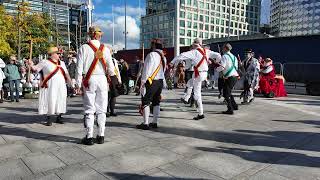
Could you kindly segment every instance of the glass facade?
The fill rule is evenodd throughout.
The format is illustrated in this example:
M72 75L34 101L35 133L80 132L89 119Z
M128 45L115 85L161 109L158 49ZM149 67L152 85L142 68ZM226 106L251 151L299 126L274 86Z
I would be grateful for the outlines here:
M205 39L233 36L254 34L259 32L261 0L180 0L180 13L179 20L180 44L183 46L189 46L194 38L199 37ZM142 17L141 32L141 43L149 45L150 39L155 37L162 38L166 47L172 47L174 44L174 24L176 20L175 13L175 0L147 0L146 15ZM165 24L167 28L163 28Z
M305 35L320 34L320 0L272 0L271 9L272 9L271 18L272 33L279 36L296 36Z

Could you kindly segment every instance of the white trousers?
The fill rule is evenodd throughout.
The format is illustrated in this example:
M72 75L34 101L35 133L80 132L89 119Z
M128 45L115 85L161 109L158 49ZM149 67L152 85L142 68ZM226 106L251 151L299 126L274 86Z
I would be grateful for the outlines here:
M193 78L189 79L187 82L187 86L186 84L187 88L186 93L185 93L183 98L184 98L185 101L188 101L190 98L192 93L193 87Z
M104 136L106 117L107 108L108 104L108 87L109 87L106 76L102 75L92 75L89 81L89 86L86 90L85 88L83 97L84 105L84 111L86 115L85 119L87 138L92 138L93 136L94 126L95 114L97 117L98 131L98 135L100 136Z
M198 107L198 111L199 115L203 115L203 110L202 97L201 93L202 81L206 80L207 74L207 72L200 72L200 76L199 76L196 78L193 77L193 85L194 95L194 99L197 103Z

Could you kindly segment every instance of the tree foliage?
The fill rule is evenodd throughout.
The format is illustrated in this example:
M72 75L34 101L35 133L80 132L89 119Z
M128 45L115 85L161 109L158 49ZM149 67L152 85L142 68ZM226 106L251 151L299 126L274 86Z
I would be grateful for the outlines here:
M14 43L14 38L15 38L17 34L15 31L16 27L15 28L14 18L11 16L7 15L3 6L0 6L0 57L5 58L6 58L11 55L10 54L14 53L13 45Z
M46 54L46 49L51 45L50 38L54 35L54 31L53 21L48 14L44 13L34 13L30 11L29 4L28 2L23 2L19 3L17 9L19 13L14 17L6 13L4 8L0 5L0 56L7 57L11 54L18 52L18 32L19 26L21 31L21 58L28 58L30 49L30 42L32 39L33 45L33 57L36 57L40 54Z

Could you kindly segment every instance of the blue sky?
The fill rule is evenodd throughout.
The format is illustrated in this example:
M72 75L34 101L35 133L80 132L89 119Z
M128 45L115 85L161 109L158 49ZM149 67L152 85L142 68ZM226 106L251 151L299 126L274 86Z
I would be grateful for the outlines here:
M101 27L105 33L103 39L104 43L112 44L112 5L114 8L114 15L115 21L114 25L115 31L115 44L118 49L122 49L124 46L124 0L93 0L95 8L93 12L93 23ZM127 0L127 33L128 31L127 40L127 48L132 49L139 48L140 30L140 14L145 15L145 0L141 0L141 6L139 9L139 0Z
M112 6L114 6L114 13L115 21L114 25L115 29L115 41L116 49L122 49L124 46L124 4L125 0L93 0L94 5L95 7L93 17L93 23L101 27L105 33L103 39L104 43L112 44ZM139 0L127 0L127 30L128 34L127 43L127 48L132 49L139 48L140 30L140 14L145 15L145 0L140 0L141 4L139 9ZM265 23L269 21L270 1L272 0L262 0L261 19L261 23Z

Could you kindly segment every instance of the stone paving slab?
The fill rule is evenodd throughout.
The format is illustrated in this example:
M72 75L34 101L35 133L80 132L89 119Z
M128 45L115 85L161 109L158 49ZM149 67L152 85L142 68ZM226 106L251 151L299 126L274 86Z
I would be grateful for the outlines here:
M75 164L76 163L87 162L94 159L95 157L91 155L77 147L73 147L71 148L63 148L53 152L52 153L66 164L69 165Z
M0 163L0 179L18 179L23 176L27 176L31 174L31 172L28 168L21 160L22 159L17 159L19 160L13 160L2 163Z
M55 180L82 179L161 179L192 179L257 180L320 179L320 145L319 141L320 115L320 99L307 96L294 96L286 98L272 99L256 98L253 104L248 106L240 105L240 110L236 112L234 116L219 114L226 108L221 99L216 98L217 92L206 90L202 92L206 118L200 121L195 121L191 118L197 114L196 110L181 103L179 99L183 90L165 91L161 115L158 129L147 131L137 130L134 126L140 123L142 119L138 112L139 96L120 96L117 100L117 111L120 116L108 118L104 145L86 146L78 143L84 136L82 108L82 102L80 98L74 98L68 99L68 113L64 115L65 125L55 124L51 127L43 126L44 116L36 116L37 110L36 100L21 100L21 103L7 103L1 104L0 113L0 179L26 179L30 180L49 179ZM240 103L237 93L236 101Z
M43 172L58 168L65 166L65 164L60 160L56 157L51 154L39 154L41 155L31 156L30 156L23 158L23 160L27 166L31 169L32 172L36 174L37 173Z
M9 158L20 156L31 152L24 144L18 143L14 143L16 144L6 144L0 145L0 159L4 159Z
M57 173L58 176L63 180L104 180L108 179L101 174L98 173L98 172L87 166L86 166L76 165L78 166L73 166L63 170L63 171Z

